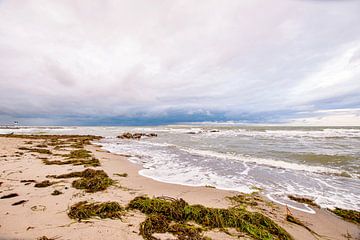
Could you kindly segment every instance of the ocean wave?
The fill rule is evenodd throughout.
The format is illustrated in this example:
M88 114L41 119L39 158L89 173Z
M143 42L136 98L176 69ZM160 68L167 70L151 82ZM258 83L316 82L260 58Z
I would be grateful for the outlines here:
M133 155L128 160L142 165L143 169L139 171L140 175L162 182L192 186L213 186L219 189L229 190L249 193L255 190L251 186L261 187L266 195L281 192L283 199L279 198L274 200L283 203L288 194L301 194L314 197L319 205L323 207L335 207L333 206L360 208L357 202L360 198L351 194L358 192L359 180L341 176L340 170L319 166L312 166L270 159L259 158L232 153L227 153L183 147L164 142L140 141L127 141L114 138L106 138L102 144L105 149L113 153L128 154ZM307 208L295 205L301 211L311 211Z
M201 150L181 147L180 149L189 153L194 154L211 157L234 160L248 163L252 163L274 167L293 170L320 173L324 173L337 174L339 175L343 173L343 171L326 167L320 166L311 166L303 164L293 163L273 159L259 158L249 156L245 156L234 153L221 153L213 151L207 150Z
M304 138L302 137L311 138L360 138L360 129L335 129L329 128L318 130L293 130L295 129L289 130L272 130L244 129L231 129L221 130L218 132L204 131L204 136L212 137L227 136L231 137L238 136L260 137L273 138Z

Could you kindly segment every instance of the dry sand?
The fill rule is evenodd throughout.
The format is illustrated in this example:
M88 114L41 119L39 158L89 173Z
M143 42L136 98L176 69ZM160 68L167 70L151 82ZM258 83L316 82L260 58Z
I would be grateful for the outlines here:
M102 165L96 169L102 169L112 178L118 181L121 186L113 186L102 192L88 193L71 187L72 179L68 179L46 188L35 188L33 183L26 185L19 181L32 179L38 181L46 180L47 175L68 173L74 171L82 171L84 166L60 165L44 165L39 157L46 155L17 150L19 147L26 146L26 139L6 138L0 137L0 196L16 192L19 196L7 199L0 199L0 239L36 239L43 236L59 239L127 239L131 240L142 239L139 233L139 224L145 219L145 215L135 211L127 214L122 220L96 219L80 223L72 220L67 216L68 207L80 201L117 201L125 206L128 202L136 196L144 195L153 196L166 196L183 199L192 204L200 204L210 207L227 207L231 204L225 197L236 195L236 192L219 190L207 187L192 187L159 182L139 175L140 166L130 162L123 156L113 154L103 150L98 146L88 144L87 148L100 160ZM316 209L316 214L312 214L291 210L292 214L298 218L319 235L317 237L309 233L305 228L285 222L286 207L266 202L256 208L269 216L289 232L296 239L302 240L313 239L360 239L360 230L359 226L342 220L326 210ZM233 237L218 231L213 231L206 234L214 239L250 239L245 237ZM56 189L65 193L57 196L50 194ZM21 200L28 200L23 204L12 207L12 204ZM119 177L113 173L127 173L128 177ZM40 140L32 140L34 145L43 142ZM172 235L167 234L168 239L175 239ZM51 157L54 161L57 157Z

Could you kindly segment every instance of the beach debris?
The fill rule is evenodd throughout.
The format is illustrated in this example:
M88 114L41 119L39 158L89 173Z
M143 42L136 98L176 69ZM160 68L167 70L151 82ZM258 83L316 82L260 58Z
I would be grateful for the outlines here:
M136 209L147 215L148 218L154 214L158 215L162 215L161 219L166 219L167 221L174 222L177 224L188 224L190 221L200 225L201 227L210 229L217 228L223 229L226 228L234 228L256 239L269 239L288 240L293 239L286 231L269 218L261 213L248 211L242 208L230 208L226 209L214 208L210 208L200 205L190 205L182 199L160 198L149 198L145 196L139 196L141 197L136 197L128 204L127 209ZM151 224L147 224L145 220L140 229L142 236L146 239L154 239L153 237L148 235L147 232L152 234L159 231L159 229L148 229L153 227ZM160 233L165 230L160 229ZM185 239L192 239L190 238L182 238ZM165 223L163 226L167 226Z
M46 148L49 146L45 144L39 144L34 147L42 148Z
M211 133L220 132L220 130L214 129L213 129L209 131Z
M287 213L286 218L287 221L295 224L305 228L307 230L313 235L316 237L321 237L321 236L311 229L298 219L293 216L294 215L288 214Z
M76 219L80 221L84 219L88 219L94 217L106 218L115 219L121 219L125 212L125 210L119 203L115 202L92 203L88 203L87 201L81 201L71 206L69 211L68 212L68 216L72 219Z
M120 177L128 177L128 174L126 173L121 173L123 174L117 173L112 174Z
M182 223L173 223L163 215L159 214L150 214L145 221L141 223L140 228L140 234L146 239L155 239L153 234L158 233L170 233L178 237L178 239L204 240L211 239L207 237L204 237L202 233L204 228Z
M143 137L157 137L157 134L155 133L134 133L126 132L121 135L117 136L117 138L124 139L134 139L138 140L142 138Z
M74 172L66 174L58 175L50 175L47 177L60 178L71 178L80 177L80 179L72 181L72 185L73 187L79 189L85 189L86 192L93 192L102 191L106 189L115 183L115 181L110 178L109 177L103 170L98 170L90 169L90 168L80 172Z
M26 231L28 231L32 229L35 229L35 227L30 226L26 228Z
M0 182L0 187L3 183L4 182Z
M10 193L12 194L5 195L0 197L0 199L4 199L11 198L19 196L17 193Z
M77 165L91 166L95 167L100 166L100 161L91 155L91 152L87 150L83 149L72 150L69 154L65 154L61 156L66 157L66 160L53 160L43 159L43 163L47 165L64 165L68 164Z
M20 183L34 183L37 181L33 180L21 180Z
M291 200L301 203L307 204L315 207L319 207L320 209L319 205L316 204L313 199L312 199L305 197L300 197L292 195L288 195L288 198Z
M252 206L257 206L258 204L258 202L263 202L263 201L260 196L256 193L255 192L250 194L242 193L241 193L237 195L229 197L227 197L232 203L234 206L239 207L245 207L249 205Z
M83 177L83 178L73 181L72 184L73 187L79 189L83 189L87 192L91 193L105 190L110 186L114 184L114 181L110 178L107 176L103 176L99 175L101 176L97 176L90 178Z
M36 239L39 240L54 240L57 238L49 238L45 236L43 236Z
M350 210L339 208L336 207L336 208L332 210L333 209L328 209L328 210L337 215L341 217L345 220L350 221L354 223L360 224L360 212L355 210Z
M80 165L84 165L85 167L89 166L94 167L100 166L101 165L99 160L93 157L94 158L88 159L79 159L63 160L65 161L59 160L53 160L43 159L43 163L46 165L64 165L71 164L75 166Z
M48 180L44 180L44 181L36 183L34 186L35 187L40 188L44 188L55 184L59 182L52 182Z
M23 200L16 202L11 205L14 206L18 205L23 204L29 201L30 200Z
M62 192L58 190L55 190L50 194L56 196L57 195L64 194Z
M63 156L70 158L68 159L75 158L84 158L84 159L92 157L91 152L87 150L83 149L77 149L79 150L74 150L69 153L71 154L66 155L66 154Z
M46 206L42 205L34 205L36 206L32 206L31 209L33 211L45 211L46 210Z
M22 147L17 148L20 150L25 150L31 152L36 152L42 154L52 154L52 152L50 150L42 148L34 148Z

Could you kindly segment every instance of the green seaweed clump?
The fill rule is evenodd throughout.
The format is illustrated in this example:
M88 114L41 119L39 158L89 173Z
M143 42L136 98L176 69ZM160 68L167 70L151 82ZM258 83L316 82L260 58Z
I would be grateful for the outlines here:
M141 223L140 228L140 234L147 240L154 240L158 239L153 236L154 233L165 233L167 232L177 236L179 240L184 240L188 239L195 240L205 240L210 239L202 235L203 228L194 226L189 224L179 223L173 223L163 215L159 214L150 214L145 221Z
M143 196L134 198L128 205L128 209L135 209L139 210L143 213L149 215L156 214L161 215L170 221L173 221L179 223L186 223L190 221L211 229L216 228L222 229L227 228L234 228L241 232L245 233L256 239L288 240L293 239L286 231L269 218L258 212L251 212L241 208L227 208L229 209L211 208L205 207L201 205L190 205L182 199L173 199L155 198L151 199L147 197ZM142 235L145 239L154 239L147 236ZM147 232L152 232L152 230L147 230Z
M66 155L67 157L71 159L72 158L90 158L91 156L90 151L83 149L77 149L79 150L74 150L69 153L71 154Z
M90 193L95 192L106 190L108 187L114 184L114 182L111 178L107 177L99 176L97 176L93 178L83 178L73 181L72 185L74 188L81 189L85 189L85 191Z
M228 197L227 198L237 207L245 207L249 205L252 206L257 206L259 201L260 202L263 201L256 193L248 194L242 193L234 196Z
M91 152L87 150L83 149L72 150L69 154L66 154L62 155L67 158L64 160L51 160L45 159L44 158L43 163L47 165L62 165L71 164L76 166L77 165L91 166L94 167L100 166L100 161L94 157L92 157Z
M101 165L99 160L95 158L90 158L92 159L71 159L62 161L60 160L53 160L43 159L43 163L46 165L64 165L71 164L75 166L80 165L96 167Z
M287 214L286 219L287 221L303 227L309 231L309 232L315 236L321 236L319 235L311 229L298 219L293 216L289 214Z
M85 169L84 171L80 172L74 172L66 174L58 175L51 175L47 177L60 178L71 178L80 177L80 179L72 181L72 185L73 187L79 189L85 189L87 193L88 192L93 192L102 191L106 189L110 186L114 184L114 180L108 177L108 176L103 170Z
M36 152L42 154L52 154L52 152L50 150L42 148L34 148L22 147L17 148L20 150L25 150L31 152Z
M360 212L355 210L350 210L339 208L335 208L334 210L330 210L330 211L346 220L359 224L360 224Z
M55 184L59 182L52 182L48 180L45 180L41 182L35 184L34 187L41 188L47 187Z
M294 201L301 203L307 204L312 206L319 207L319 205L317 205L314 201L314 200L307 198L303 197L299 197L291 195L288 195L288 198Z
M128 177L128 174L126 173L121 173L123 174L118 173L114 173L114 175L121 177Z
M87 201L83 201L78 203L77 203L70 207L70 209L68 212L68 216L72 219L76 219L80 221L83 219L88 219L92 217L108 218L115 219L121 219L121 218L124 214L124 209L119 203L115 202L93 203L88 203Z
M55 240L55 238L49 238L45 236L43 236L36 239L39 240Z

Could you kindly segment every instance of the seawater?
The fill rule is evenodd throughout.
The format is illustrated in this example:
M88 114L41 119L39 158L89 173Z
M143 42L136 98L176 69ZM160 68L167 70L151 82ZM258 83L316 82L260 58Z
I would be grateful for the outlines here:
M129 160L142 165L141 175L160 181L193 186L203 186L208 185L223 189L250 193L260 188L271 200L308 212L313 212L310 208L290 201L286 196L293 194L312 197L319 206L332 208L337 207L360 210L360 128L356 127L339 128L335 127L294 127L236 126L184 126L136 127L80 127L48 128L0 129L0 132L44 133L71 134L92 134L101 135L105 137L100 143L103 148L112 152L131 155ZM144 138L140 141L119 139L115 137L126 131L135 132L154 132L159 135L155 138Z

